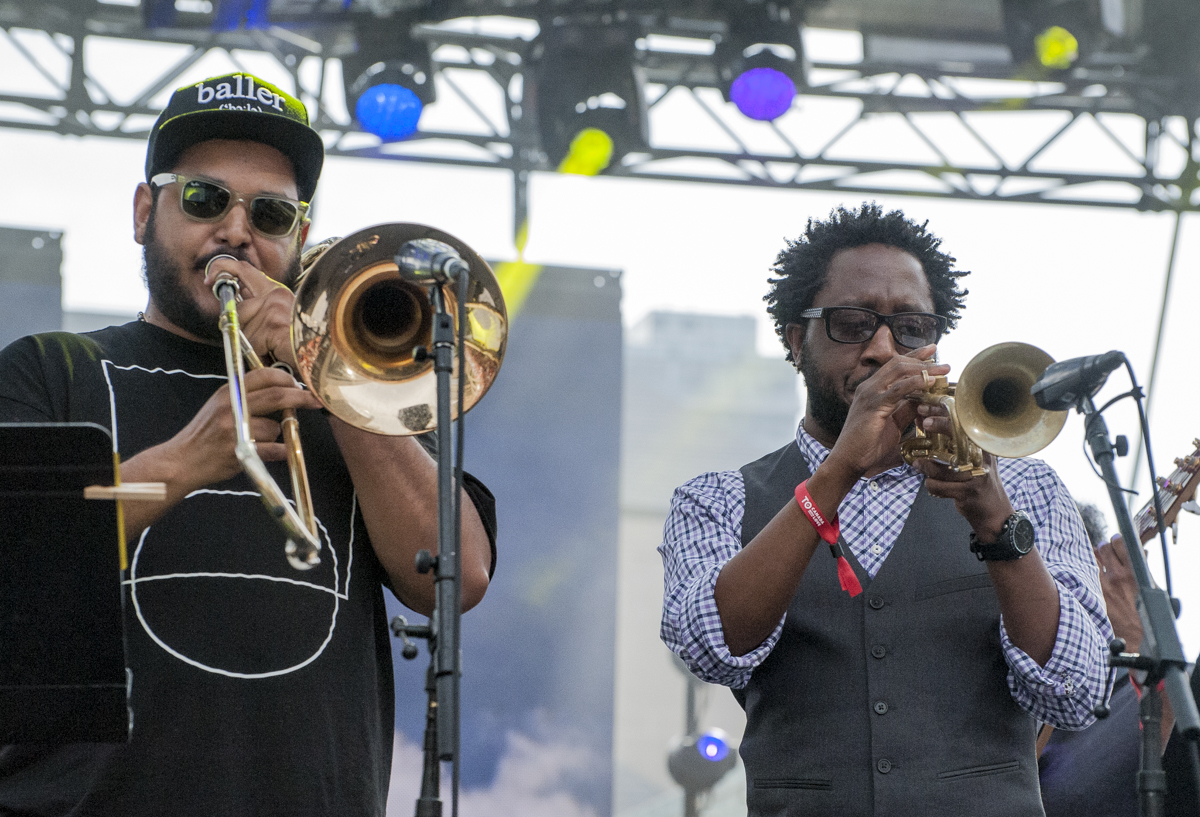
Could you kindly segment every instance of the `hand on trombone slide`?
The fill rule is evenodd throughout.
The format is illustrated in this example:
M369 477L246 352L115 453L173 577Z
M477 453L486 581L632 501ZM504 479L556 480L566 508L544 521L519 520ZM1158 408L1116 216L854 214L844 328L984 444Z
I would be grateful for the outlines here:
M240 299L237 310L241 328L255 351L268 367L275 361L286 363L295 372L297 368L291 340L294 294L287 286L271 278L248 262L226 255L218 255L208 262L203 285L210 290L221 274L231 275L237 280Z
M135 536L194 490L233 477L242 470L234 451L236 436L227 383L210 396L196 415L180 432L165 442L141 452L122 463L122 480L131 482L160 481L168 485L166 502L157 503L129 503L126 507L126 524L129 535ZM268 368L247 372L244 379L252 431L260 458L265 461L284 461L287 457L285 445L279 441L282 426L272 416L285 409L320 409L320 401L299 386L285 370Z

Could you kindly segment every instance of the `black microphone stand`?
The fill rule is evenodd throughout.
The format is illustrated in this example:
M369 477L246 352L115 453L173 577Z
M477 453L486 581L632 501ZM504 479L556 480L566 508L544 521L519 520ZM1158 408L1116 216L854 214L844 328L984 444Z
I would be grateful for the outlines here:
M1173 707L1178 730L1192 742L1200 738L1200 718L1186 672L1187 662L1177 633L1171 600L1165 591L1153 586L1144 554L1113 465L1115 454L1106 423L1089 396L1083 395L1075 407L1084 418L1086 439L1106 485L1139 589L1138 610L1144 633L1139 655L1124 653L1124 641L1116 638L1111 645L1111 665L1145 672L1139 711L1142 728L1141 765L1138 777L1140 817L1162 817L1165 808L1166 780L1162 765L1162 745L1161 728L1162 704L1158 685L1161 680Z
M433 658L439 708L437 738L440 759L455 762L458 755L461 599L461 554L459 548L459 529L456 524L458 500L455 484L452 458L450 385L455 347L454 322L446 307L445 298L439 285L430 288L434 311L432 354L436 379L437 427L443 436L438 445L438 555L433 561L435 580L435 609L437 637ZM464 266L458 277L466 275Z
M421 788L415 808L415 817L441 817L442 805L440 799L440 765L437 746L438 705L436 676L432 660L426 671L425 690L427 694L426 721L423 740L423 764ZM408 637L427 639L432 654L436 649L436 628L432 623L428 625L410 625L404 616L398 615L393 618L390 624L393 634L403 642L402 655L406 660L412 660L419 653L417 648ZM421 553L428 555L428 550Z
M462 411L464 387L461 359L466 317L465 308L469 283L469 266L447 246L448 253L436 253L429 260L433 285L428 288L433 312L432 349L415 348L414 359L432 359L436 385L436 427L440 433L437 457L438 489L438 556L423 550L417 554L416 567L420 574L434 571L435 591L434 607L428 626L408 625L401 616L391 622L394 634L428 638L432 657L426 676L427 706L421 795L416 804L415 817L441 817L439 761L452 762L451 813L457 817L459 778L461 639L461 511L458 486L462 463ZM459 409L457 445L452 446L450 393L456 347L461 357L457 392ZM457 344L453 317L448 311L442 284L456 282L459 317ZM415 648L405 639L404 658L415 658ZM403 268L402 256L397 256L397 264Z

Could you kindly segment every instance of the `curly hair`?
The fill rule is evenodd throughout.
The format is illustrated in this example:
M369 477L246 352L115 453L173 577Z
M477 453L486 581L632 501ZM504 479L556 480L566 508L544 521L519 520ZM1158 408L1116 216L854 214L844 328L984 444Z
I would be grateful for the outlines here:
M885 214L878 203L868 202L853 211L839 206L831 212L828 220L820 221L810 218L803 235L780 252L772 269L779 277L767 279L772 288L764 298L776 326L776 332L787 350L787 360L795 362L785 334L787 324L803 321L798 315L810 306L825 283L832 258L840 250L878 243L905 251L915 257L921 265L929 284L936 313L946 318L949 330L956 326L967 292L958 288L957 279L970 273L951 269L957 259L939 250L941 239L926 231L927 222L919 225L897 210Z

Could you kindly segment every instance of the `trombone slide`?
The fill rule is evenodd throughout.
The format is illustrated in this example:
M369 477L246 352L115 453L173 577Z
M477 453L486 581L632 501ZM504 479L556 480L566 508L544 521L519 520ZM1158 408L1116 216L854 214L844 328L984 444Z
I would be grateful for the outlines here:
M214 291L221 303L220 326L223 338L231 404L237 438L235 453L245 472L259 489L261 499L271 514L284 528L288 536L285 552L288 561L295 569L306 570L319 563L321 546L318 537L294 410L285 411L283 426L294 495L303 517L293 508L257 453L249 425L249 413L244 382L245 365L248 361L253 368L262 368L263 364L240 329L237 312L238 284L234 276L222 275L214 285Z

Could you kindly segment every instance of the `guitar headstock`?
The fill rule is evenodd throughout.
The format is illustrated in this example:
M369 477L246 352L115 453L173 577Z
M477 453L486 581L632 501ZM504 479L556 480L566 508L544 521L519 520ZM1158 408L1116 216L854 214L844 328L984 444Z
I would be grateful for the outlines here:
M1192 441L1194 449L1191 454L1174 460L1175 468L1169 477L1160 477L1155 489L1162 505L1164 525L1172 525L1182 506L1194 498L1200 482L1200 438ZM1158 530L1154 512L1153 500L1142 508L1135 517L1134 522L1141 542L1145 543L1156 535Z

